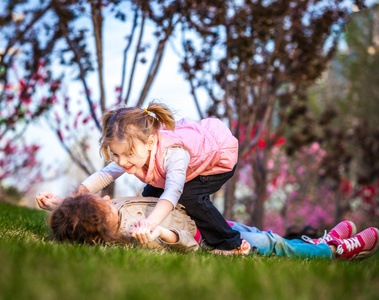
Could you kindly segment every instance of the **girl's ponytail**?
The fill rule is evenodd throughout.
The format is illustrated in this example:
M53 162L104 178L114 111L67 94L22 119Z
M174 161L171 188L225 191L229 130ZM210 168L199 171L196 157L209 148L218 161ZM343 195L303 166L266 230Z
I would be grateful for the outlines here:
M175 127L175 121L174 116L172 112L165 104L153 102L150 102L146 110L149 112L154 113L156 119L161 123L165 125L166 129L174 131Z

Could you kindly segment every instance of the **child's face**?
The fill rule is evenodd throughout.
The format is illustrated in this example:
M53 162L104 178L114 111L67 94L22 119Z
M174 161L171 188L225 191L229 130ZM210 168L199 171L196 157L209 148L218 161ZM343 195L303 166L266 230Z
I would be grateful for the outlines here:
M109 211L107 214L107 222L109 226L109 228L114 228L115 230L118 228L119 218L118 211L114 205L113 205L109 196L104 196L102 199L100 196L96 195L93 196L96 197L96 200L100 201L106 205L109 209Z
M150 151L151 151L154 143L153 139L151 143L151 137L149 137L149 142L145 144L138 140L134 143L135 149L135 154L131 154L126 152L128 148L126 144L115 141L112 142L109 146L110 151L113 157L113 161L125 169L128 174L134 174L141 169L144 165L148 165L150 155Z

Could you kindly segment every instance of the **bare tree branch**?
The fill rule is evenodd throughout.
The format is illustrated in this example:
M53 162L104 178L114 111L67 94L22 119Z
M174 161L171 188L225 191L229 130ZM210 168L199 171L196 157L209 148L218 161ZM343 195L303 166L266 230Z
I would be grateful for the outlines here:
M4 52L4 55L8 53L9 49L14 46L17 42L21 42L26 34L39 19L51 8L53 1L51 1L46 7L39 11L34 13L34 16L27 26L25 26L24 30L21 31L16 34L15 34L13 38L9 40L9 42Z
M102 29L103 25L102 6L102 1L100 0L97 1L91 0L91 14L94 32L96 48L96 54L98 66L98 74L100 93L100 104L102 113L106 112L105 101L104 79L103 68L103 55L102 36L103 36Z
M88 155L88 151L86 151L86 145L83 140L82 142L81 140L80 145L80 149L84 159L87 165L91 170L91 174L95 172L96 170L96 169L93 164L91 159L90 159Z
M133 40L134 34L137 26L138 16L138 8L136 5L134 16L133 23L130 36L128 38L127 44L124 50L123 55L122 74L120 89L120 102L121 100L121 96L123 95L123 91L124 87L126 70L127 64L127 55Z
M200 119L204 118L203 117L199 103L196 93L196 89L193 82L193 75L189 73L187 75L191 90L191 94L195 103ZM182 29L182 43L185 54L184 57L184 63L188 65L188 51L185 45L184 33Z
M137 62L138 56L140 52L141 44L145 26L146 14L147 13L143 12L142 17L141 28L139 37L135 53L131 73L130 75L128 88L127 93L125 97L124 104L127 105L131 91L133 80L134 78L134 74Z
M151 87L153 81L158 71L163 55L165 49L166 43L174 29L176 25L180 20L180 18L173 24L171 24L166 28L165 33L165 37L159 41L155 53L152 63L151 63L147 78L146 79L145 84L140 95L137 105L138 107L142 106L143 103L147 95L147 94Z
M83 164L81 160L77 158L71 150L64 142L62 136L60 136L58 128L54 128L51 124L52 123L48 122L49 127L55 132L61 145L69 155L73 162L79 166L87 175L91 175L93 173L89 171L85 164Z
M275 99L275 94L272 94L269 99L266 107L264 117L256 134L254 138L254 139L249 142L249 138L246 138L247 143L243 143L248 145L247 146L241 147L241 157L242 157L253 147L257 144L264 129L265 129L271 114L273 110ZM251 131L247 131L247 135L249 132Z
M200 119L203 119L203 115L200 107L199 101L196 94L196 87L195 89L194 84L192 78L190 78L189 81L191 90L191 94L193 97L193 99L195 103Z
M90 94L85 77L85 72L83 66L81 62L81 55L80 53L73 44L68 35L67 27L63 25L63 22L59 22L59 25L66 40L71 50L74 54L79 68L79 76L82 82L83 86L85 90L86 98L90 111L97 128L101 131L101 126L97 118L95 111L94 112L93 102L90 96Z
M280 44L284 36L284 27L282 23L282 19L278 21L278 27L280 27L278 37L275 44L275 47L266 63L266 66L263 78L261 83L259 86L258 95L254 100L249 121L246 130L247 133L250 133L252 129L256 124L256 119L258 111L257 110L258 105L261 103L263 94L263 88L267 80L268 74L270 73L269 70L272 65L274 59L277 54ZM267 113L272 111L273 107L266 107L266 113L263 121L260 125L260 129L257 133L257 136L250 143L247 138L243 143L241 147L242 149L242 153L246 153L247 149L248 149L257 143L260 135L266 125L267 119ZM270 100L268 101L267 106L271 105L273 106L274 102L275 92L274 95L270 95L269 98Z

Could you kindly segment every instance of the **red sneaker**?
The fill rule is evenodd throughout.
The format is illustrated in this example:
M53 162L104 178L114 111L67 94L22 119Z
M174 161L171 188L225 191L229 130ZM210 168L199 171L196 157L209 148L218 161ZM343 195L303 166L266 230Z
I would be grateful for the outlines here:
M336 259L345 259L349 260L353 259L358 260L362 260L367 258L371 256L377 251L379 247L378 239L379 233L379 229L371 227L366 229L360 233L350 238L346 239L334 239L327 244L337 246L336 255Z
M343 221L339 223L328 233L327 233L325 229L325 232L324 236L317 239L312 239L307 236L302 236L302 238L305 242L317 245L318 244L323 243L327 243L331 241L336 238L339 239L346 239L356 234L356 228L355 224L351 221Z

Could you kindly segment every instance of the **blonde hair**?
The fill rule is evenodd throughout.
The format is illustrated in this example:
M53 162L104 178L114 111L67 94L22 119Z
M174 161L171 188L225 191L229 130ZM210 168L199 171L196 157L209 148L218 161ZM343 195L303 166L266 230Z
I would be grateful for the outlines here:
M150 135L154 135L158 132L162 125L169 130L175 130L175 120L172 111L165 105L161 103L151 102L146 109L136 108L138 107L120 108L106 112L103 116L103 126L102 135L100 139L100 155L104 154L105 159L109 162L110 158L108 149L109 145L114 141L128 144L128 150L129 154L134 154L134 141L138 140L146 144Z

